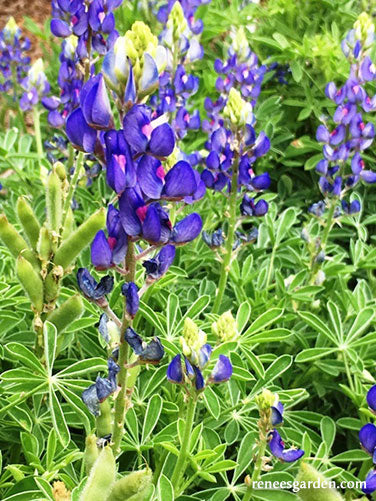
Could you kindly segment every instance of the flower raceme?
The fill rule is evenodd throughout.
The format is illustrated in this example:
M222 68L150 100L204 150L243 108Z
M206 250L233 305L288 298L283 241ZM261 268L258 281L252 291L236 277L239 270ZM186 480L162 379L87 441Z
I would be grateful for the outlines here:
M362 427L359 433L359 439L362 449L369 454L372 458L373 464L376 465L376 427L373 423L368 423ZM375 466L368 474L365 480L365 484L362 490L366 494L371 494L376 491L376 471ZM368 391L366 400L369 407L372 413L376 414L376 384Z

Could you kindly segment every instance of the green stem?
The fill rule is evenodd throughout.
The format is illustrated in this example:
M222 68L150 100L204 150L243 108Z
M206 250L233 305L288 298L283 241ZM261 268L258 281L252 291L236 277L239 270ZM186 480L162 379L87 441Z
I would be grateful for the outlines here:
M35 108L34 106L33 111L34 129L38 159L39 161L43 159L43 153L42 140L40 124L40 113L36 106Z
M192 429L194 421L195 412L197 400L196 396L190 396L188 404L183 437L179 454L171 479L171 483L174 489L174 492L176 496L179 494L179 489L181 481L183 478L187 465L186 464L189 452L189 446Z
M128 343L124 340L124 333L131 323L126 313L126 309L124 306L124 312L122 324L120 331L120 338L119 357L118 364L120 368L118 379L118 384L121 388L115 400L114 419L112 440L113 444L112 446L115 457L119 454L121 441L124 431L124 422L126 413L129 407L130 399L127 390L128 368L127 370L126 364L128 363L129 353ZM136 265L134 243L129 240L126 261L126 267L128 271L127 280L130 281L134 281Z
M266 282L266 287L264 288L268 289L270 284L274 267L274 263L277 247L277 245L274 245L272 251L268 268L268 272Z
M68 193L64 203L63 211L63 215L62 228L64 228L66 219L72 200L79 176L81 170L84 162L84 152L79 152L76 163L76 166L72 178L71 177Z
M260 442L259 447L258 453L255 465L252 476L250 481L250 485L248 486L243 498L243 501L249 501L252 499L253 487L254 483L259 481L262 469L263 459L264 458L267 445L267 436L265 432L264 436Z
M234 241L235 230L237 215L237 200L238 178L238 158L234 163L231 181L231 189L229 201L229 211L230 215L228 225L228 233L227 233L225 250L221 268L217 294L214 303L212 312L216 314L219 313L223 297L227 282L231 262L232 252Z

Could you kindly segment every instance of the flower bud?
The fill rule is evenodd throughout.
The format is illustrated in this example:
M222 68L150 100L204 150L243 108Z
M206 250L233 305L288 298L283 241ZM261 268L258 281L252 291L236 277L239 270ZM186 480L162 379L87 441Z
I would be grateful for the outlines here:
M11 16L5 26L3 30L3 33L6 41L12 44L14 43L14 39L16 35L20 32L20 29L17 24L13 16Z
M126 499L128 501L143 501L146 497L152 485L152 473L150 469L146 469L133 472L117 481L114 485L107 501L122 501Z
M223 111L223 116L228 119L234 126L241 127L248 123L252 123L252 107L251 103L249 103L242 99L240 92L234 88L231 88L228 100L225 107Z
M19 197L17 201L17 214L20 222L25 233L26 234L31 246L35 249L38 241L40 229L40 225L35 215L33 210L29 204L24 197Z
M183 34L187 27L187 22L184 13L183 9L180 2L175 2L168 18L167 23L167 29L171 31L174 42L178 41Z
M53 484L53 499L56 501L71 501L71 492L70 492L62 481L55 481Z
M58 308L53 311L48 317L48 321L55 325L58 333L59 334L65 330L72 322L81 316L84 310L84 306L80 295L76 294L68 299Z
M202 347L206 343L207 337L205 333L198 328L197 324L191 319L188 316L185 320L183 330L183 335L180 339L184 355L188 357L194 354L197 354Z
M236 339L239 335L237 331L236 322L230 310L221 315L217 321L212 324L212 330L213 334L219 338L221 342L231 341Z
M116 466L114 457L111 448L108 446L102 449L92 468L84 489L78 501L84 501L103 500L108 499L108 494L112 487L113 486L116 474Z
M375 31L375 27L372 19L370 15L366 12L362 12L359 16L357 20L354 24L355 34L357 39L364 43L369 39L369 37L373 35Z
M85 247L90 244L97 232L105 226L106 216L106 209L101 208L91 216L65 240L56 252L54 260L55 264L60 265L65 269L69 267Z
M301 488L299 492L299 496L302 501L343 501L343 498L338 491L328 487L322 487L323 483L328 483L329 479L319 472L313 467L303 462L301 465L296 481L297 481L304 485L314 486L314 488L310 487L306 488Z
M274 405L277 396L270 391L271 390L265 389L260 394L255 397L255 401L260 411L261 410L267 410Z
M234 50L238 55L240 59L246 59L249 54L250 50L248 41L245 32L243 25L241 27L237 29L236 34L232 42L232 46Z
M38 313L42 312L43 308L43 282L39 274L34 269L30 262L21 255L17 258L16 267L16 273L19 280L21 284L28 296L33 306Z
M61 180L54 168L49 175L47 181L46 199L47 217L48 226L50 230L59 233L60 228L62 221L62 184Z

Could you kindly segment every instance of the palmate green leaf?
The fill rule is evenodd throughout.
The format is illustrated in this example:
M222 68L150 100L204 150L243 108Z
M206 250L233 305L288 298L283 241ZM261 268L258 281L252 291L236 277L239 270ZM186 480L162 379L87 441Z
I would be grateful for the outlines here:
M370 307L371 308L366 308L359 312L345 338L347 343L351 343L359 337L368 327L374 319L375 315L375 309Z
M146 443L150 436L153 430L158 423L159 418L162 410L163 401L160 395L154 394L149 401L148 404L145 415L142 432L141 439L141 443Z
M32 351L25 346L19 343L15 342L10 342L5 347L5 351L8 356L14 361L19 361L25 366L31 369L41 375L46 377L46 371L35 355L32 352Z
M326 416L321 420L320 427L322 437L324 442L325 442L328 451L330 450L334 442L336 434L336 424L330 417Z
M244 301L246 302L241 303L238 309L236 316L236 323L238 332L240 335L243 331L249 320L251 313L251 306L248 302Z
M170 294L167 301L166 316L167 336L173 337L174 327L176 325L178 316L180 318L181 315L178 296L174 294Z
M218 419L220 415L221 409L218 397L217 396L213 389L209 386L207 386L203 395L203 399L206 406L209 412L213 417L214 419Z
M367 453L360 449L354 449L356 450L351 450L338 454L331 458L331 462L360 462L369 459L369 455Z
M339 343L341 343L343 339L343 330L341 317L338 306L334 303L330 301L329 301L328 305L328 309L329 317L330 317L333 329L336 335L336 338Z
M304 363L309 361L316 360L325 356L327 356L337 351L337 348L310 348L302 351L296 356L295 361L297 363Z
M46 453L46 463L47 469L51 471L53 468L53 463L55 455L57 443L57 439L55 430L52 428L49 433L47 442Z
M174 490L172 485L169 479L163 474L160 475L157 486L157 491L156 493L158 501L174 501Z
M266 386L271 384L271 382L278 377L289 368L292 364L292 355L284 354L279 357L266 369L265 374L263 380L259 380L254 387L251 393L252 395L258 392L262 388Z
M335 346L338 340L332 332L324 322L316 315L310 312L303 311L305 312L298 312L299 316L309 325L329 339Z
M190 318L193 320L195 319L206 309L210 302L210 298L207 294L198 298L188 309L182 318L177 323L174 330L174 335L179 335L182 331L184 323L185 318Z
M55 360L57 343L57 330L55 326L50 322L46 321L43 326L44 346L44 350L47 369L49 375L53 374L52 373L53 365Z
M272 342L281 341L293 335L293 332L287 329L281 328L277 328L265 331L264 331L249 338L246 342L247 345L266 343Z
M71 377L75 377L94 372L94 373L107 370L107 363L102 359L98 357L90 358L89 359L81 360L60 371L56 374L56 378L61 379Z
M255 334L264 329L282 316L284 310L280 308L272 308L260 315L251 325L242 336L241 340L243 340Z
M80 397L78 397L75 393L65 386L59 383L58 388L60 392L66 401L75 413L79 415L83 426L84 426L86 434L89 435L94 423L90 422L89 415L93 422L93 419L87 408Z
M70 433L59 401L52 386L50 386L49 391L49 402L51 415L53 424L57 437L63 448L67 447L70 441Z
M245 355L250 366L255 372L258 377L262 379L264 379L265 373L264 367L258 357L248 348L243 344L242 343L241 348L241 349L244 354Z
M164 326L159 318L153 310L145 303L141 301L140 304L139 308L139 312L138 314L145 318L156 330L158 334L163 336L167 336L167 334L166 327Z
M208 473L217 473L234 469L237 465L238 464L234 461L230 460L223 460L215 463L204 469Z

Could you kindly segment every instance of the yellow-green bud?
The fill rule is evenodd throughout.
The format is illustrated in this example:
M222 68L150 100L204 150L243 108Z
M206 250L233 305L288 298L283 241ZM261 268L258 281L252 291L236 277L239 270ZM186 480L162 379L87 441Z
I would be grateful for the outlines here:
M17 213L19 220L26 235L32 247L35 249L38 241L40 229L40 225L35 215L33 210L29 204L24 197L19 197L17 201Z
M116 466L111 447L107 446L102 449L92 468L84 489L78 501L86 501L107 500L115 480L116 470Z
M172 37L175 42L179 40L181 36L185 31L187 27L187 22L184 13L183 9L180 2L175 2L168 18L167 23L167 29L172 31Z
M179 148L175 145L173 152L163 161L163 167L166 174L177 162L180 151Z
M6 40L9 41L13 40L15 36L20 29L17 24L13 16L11 16L5 26L3 30L5 37Z
M134 472L122 478L115 483L109 496L108 501L144 501L144 500L150 489L152 484L152 473L150 469L146 469Z
M263 410L267 410L274 405L277 399L277 395L273 393L269 390L265 388L262 392L255 397L255 401L260 411Z
M103 437L112 433L112 425L111 410L112 412L110 401L107 397L103 402L99 404L100 413L96 420L96 429L98 437Z
M236 322L230 310L221 315L217 321L212 324L212 330L213 334L219 338L221 342L224 342L234 340L238 337L238 333L237 329Z
M65 240L56 252L54 260L55 264L60 265L65 269L69 267L85 247L90 244L98 231L105 225L106 217L106 209L101 208L91 216Z
M85 444L85 449L83 458L85 469L86 475L89 475L92 468L99 455L99 451L97 445L97 437L93 434L91 434L86 437Z
M46 197L47 219L49 229L54 232L58 234L59 232L62 221L62 183L60 178L54 168L48 176L47 184Z
M63 481L55 481L53 484L53 499L56 501L71 501L71 493L66 487Z
M301 483L302 486L306 485L310 487L300 489L298 493L299 498L303 501L343 501L343 498L337 490L329 487L330 480L327 478L313 467L303 462L301 465L296 481Z
M39 263L33 253L29 248L28 245L21 235L19 234L12 224L9 223L5 215L3 213L0 217L0 238L12 254L16 259L22 251L23 257L27 259L36 269L39 267Z
M202 332L194 321L188 317L185 320L183 330L183 335L180 339L181 344L184 355L188 357L193 355L194 357L206 342L208 337L206 335L203 331Z
M370 35L372 35L375 31L375 27L373 21L371 17L368 13L362 12L359 16L357 20L354 24L356 38L360 40L365 43Z
M66 171L65 167L63 163L58 161L54 163L53 168L59 177L62 182L66 180L67 178Z
M43 226L40 231L39 238L37 244L37 249L38 255L41 261L45 262L49 262L53 252L54 245L51 233L49 229Z
M57 330L58 334L62 333L72 322L80 317L84 311L84 307L81 295L76 294L68 299L58 308L51 312L48 317L48 321L55 325Z
M41 277L39 273L37 273L29 261L20 255L17 259L16 266L16 273L19 280L21 284L28 296L33 306L38 313L42 312L43 308L43 282Z
M240 59L245 58L248 56L249 50L249 44L246 36L244 27L242 25L241 27L237 29L235 36L232 41L232 43L234 50L239 56Z
M243 126L247 123L250 123L252 119L252 104L243 100L239 91L234 88L231 88L228 100L224 109L223 112L224 117L228 119L232 124L239 127Z

